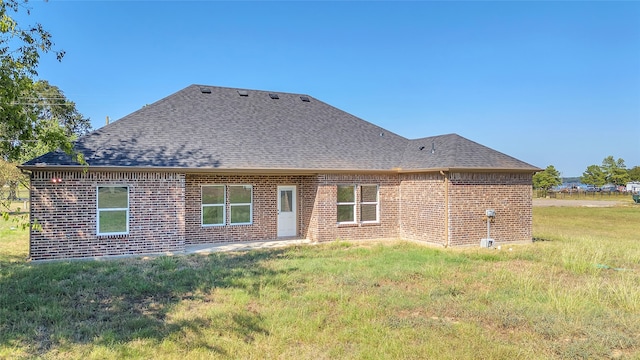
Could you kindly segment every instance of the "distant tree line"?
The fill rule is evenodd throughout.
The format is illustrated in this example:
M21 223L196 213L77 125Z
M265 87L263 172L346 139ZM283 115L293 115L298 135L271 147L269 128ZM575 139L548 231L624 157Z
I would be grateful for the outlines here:
M631 181L640 181L640 167L638 166L628 170L623 159L619 157L616 161L613 156L608 156L603 160L601 165L591 165L587 167L580 179L582 183L596 187L600 187L606 184L612 184L618 186L622 186Z
M603 160L601 165L589 165L578 180L584 184L596 187L601 187L606 184L612 184L618 186L623 186L632 181L636 181L640 182L640 166L635 166L630 169L626 169L625 161L621 158L616 159L612 156L608 156ZM535 189L548 190L563 183L558 170L553 165L549 165L546 169L537 173L533 177L533 186Z

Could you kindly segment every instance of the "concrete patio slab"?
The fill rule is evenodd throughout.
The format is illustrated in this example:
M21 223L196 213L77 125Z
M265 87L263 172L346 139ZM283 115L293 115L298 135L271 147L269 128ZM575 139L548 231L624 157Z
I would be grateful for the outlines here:
M277 248L296 245L309 244L312 242L307 239L290 239L286 240L259 241L249 242L220 243L210 244L185 245L185 254L206 254L216 252L247 251L249 250L264 249Z

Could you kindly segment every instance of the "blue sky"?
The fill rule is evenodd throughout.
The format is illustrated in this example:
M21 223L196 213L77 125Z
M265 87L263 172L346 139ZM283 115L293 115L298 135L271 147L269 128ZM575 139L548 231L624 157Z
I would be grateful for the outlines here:
M57 48L67 51L61 64L52 56L43 57L39 70L40 77L61 88L96 128L104 126L106 116L116 120L193 83L307 94L410 139L453 132L542 168L552 164L565 176L580 176L589 164L599 164L608 155L624 159L628 168L640 165L640 2L527 2L523 1L413 2L270 2L65 1L31 2L31 15L18 17L22 23L39 22L52 33Z

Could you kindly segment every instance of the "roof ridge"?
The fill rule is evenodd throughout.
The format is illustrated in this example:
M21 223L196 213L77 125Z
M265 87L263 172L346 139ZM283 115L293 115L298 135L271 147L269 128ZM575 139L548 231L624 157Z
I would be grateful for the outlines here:
M196 87L200 88L204 87L211 88L228 90L245 91L252 91L266 93L289 94L289 95L306 96L312 98L317 101L317 99L305 93L291 92L284 91L268 90L257 89L247 88L236 87L218 86L202 84L192 84L186 88Z

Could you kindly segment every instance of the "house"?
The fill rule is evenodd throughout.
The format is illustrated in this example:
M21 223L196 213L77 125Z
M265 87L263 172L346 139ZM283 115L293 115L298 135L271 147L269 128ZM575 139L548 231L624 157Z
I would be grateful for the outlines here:
M639 193L640 191L640 182L633 181L628 183L627 182L625 189L623 189L627 192L635 193Z
M193 244L299 238L321 242L339 239L409 239L442 246L478 245L487 234L486 210L495 210L496 217L491 226L491 237L498 243L532 241L532 175L541 169L454 134L407 139L338 109L308 95L192 85L80 138L75 147L84 154L88 166L80 165L63 152L51 152L20 166L30 173L32 206L30 242L30 258L35 260L184 251L186 245Z

